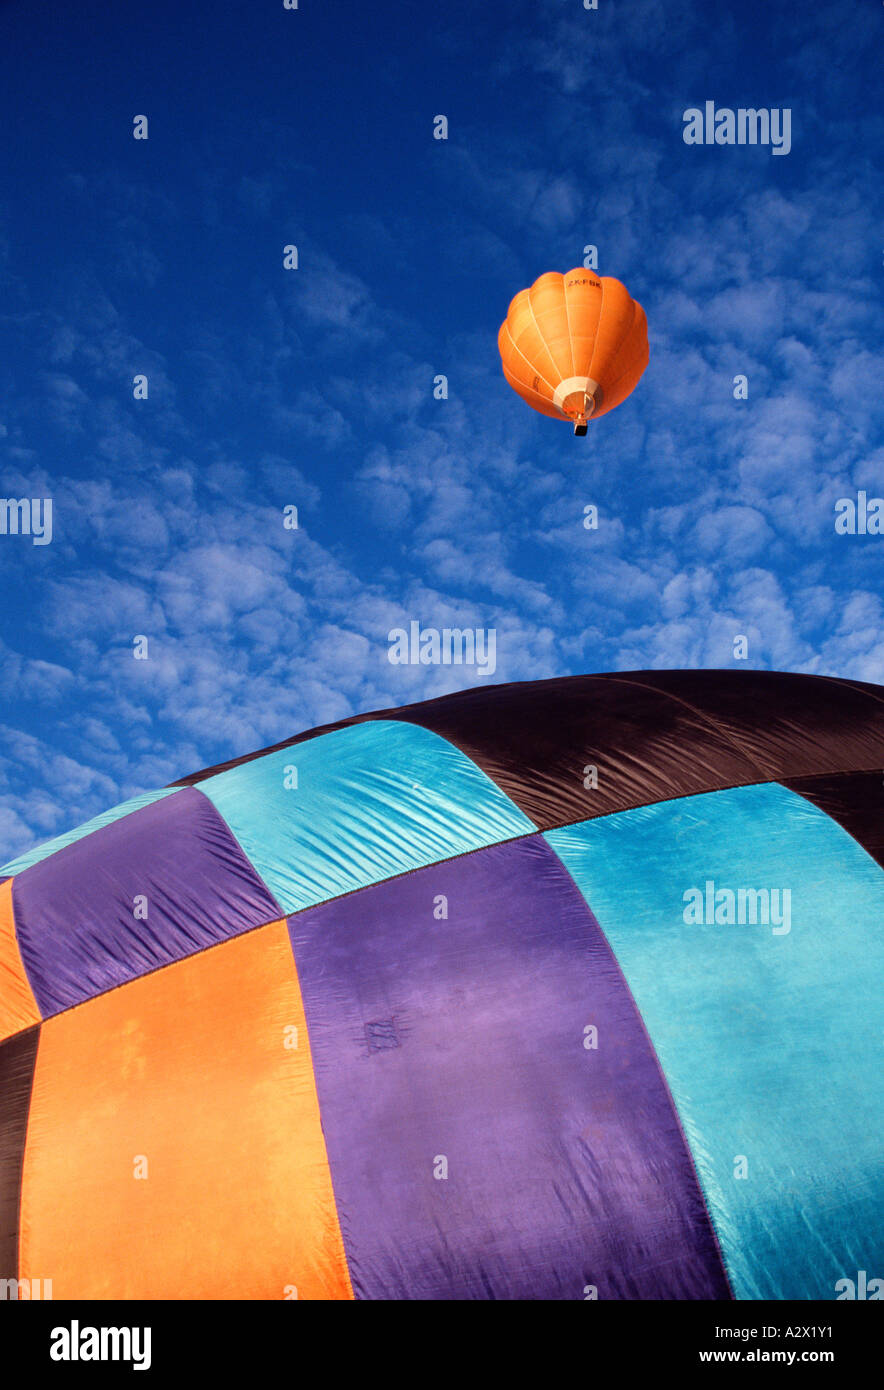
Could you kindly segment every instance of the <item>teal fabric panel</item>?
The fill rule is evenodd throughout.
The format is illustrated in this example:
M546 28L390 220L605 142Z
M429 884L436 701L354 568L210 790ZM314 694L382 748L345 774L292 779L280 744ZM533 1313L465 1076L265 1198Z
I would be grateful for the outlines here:
M536 830L534 825L466 755L438 735L413 724L395 721L372 721L328 733L227 770L200 783L199 790L215 804L259 874L288 914L409 870ZM294 780L290 768L296 768L297 786L285 784Z
M548 832L546 837L573 876L611 944L645 1022L682 1120L737 1298L835 1298L838 1280L884 1274L884 1207L880 1177L884 1106L881 1003L884 980L884 872L846 832L815 806L776 783L725 790L652 805ZM706 883L713 884L712 908L721 889L779 889L780 928L749 921L749 901L744 902L743 923L706 925ZM697 887L702 895L701 924L685 923L685 894ZM748 1161L748 1177L734 1176L739 1155ZM726 917L727 897L720 897L717 911ZM783 890L791 891L786 915Z
M161 789L142 793L104 812L80 826L24 853L0 869L0 876L10 877L47 858L67 846L89 835L93 832L167 796L179 792L182 788L168 787Z

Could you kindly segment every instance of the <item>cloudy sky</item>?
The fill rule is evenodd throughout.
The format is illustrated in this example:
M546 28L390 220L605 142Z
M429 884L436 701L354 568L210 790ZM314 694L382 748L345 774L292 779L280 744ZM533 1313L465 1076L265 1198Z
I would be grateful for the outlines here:
M52 543L0 534L0 862L134 794L331 719L430 697L489 677L465 668L390 665L388 631L411 622L497 630L496 682L641 667L735 667L734 637L748 637L748 665L884 680L881 585L884 537L835 534L836 500L884 493L884 104L879 93L884 7L869 0L716 6L650 0L490 0L418 5L411 0L305 0L292 12L279 0L154 0L147 6L0 0L0 496L54 499ZM501 377L495 337L511 296L546 270L582 265L585 245L598 246L598 271L621 278L648 312L652 360L634 396L581 438L524 406ZM791 149L685 145L684 111L703 104L791 109ZM134 116L148 116L149 140L133 140ZM284 245L298 246L298 270L283 269ZM148 400L132 398L137 373L149 377ZM134 637L148 636L148 660L133 659ZM284 529L284 506L298 507L299 530ZM448 400L432 397L438 373L449 377ZM599 507L598 530L583 528L586 505ZM432 138L438 114L449 119L448 141ZM734 400L735 375L748 377L748 400Z

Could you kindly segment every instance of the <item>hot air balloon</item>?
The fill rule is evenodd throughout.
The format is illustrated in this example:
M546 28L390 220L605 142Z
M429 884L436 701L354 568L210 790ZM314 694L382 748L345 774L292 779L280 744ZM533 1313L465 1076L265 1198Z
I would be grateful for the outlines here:
M598 276L593 270L579 267L564 275L549 271L514 297L497 337L504 375L515 391L536 410L545 415L573 421L575 435L586 435L588 419L601 417L625 400L635 387L649 360L646 318L643 307L631 298L623 284L615 278Z
M880 992L884 970L884 687L766 672L645 671L480 688L323 727L137 798L7 865L0 888L0 1278L51 1283L55 1299L836 1299L842 1282L884 1274L884 1087L880 1056Z

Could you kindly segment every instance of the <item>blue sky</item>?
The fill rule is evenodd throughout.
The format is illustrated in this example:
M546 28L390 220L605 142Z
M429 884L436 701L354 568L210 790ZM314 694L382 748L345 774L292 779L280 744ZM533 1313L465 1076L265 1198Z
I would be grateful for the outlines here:
M0 496L53 498L52 544L0 534L0 862L135 793L347 714L431 697L488 678L463 668L390 665L387 632L410 622L496 629L498 682L622 668L745 665L884 680L881 586L884 537L835 535L837 498L884 495L884 115L880 79L884 8L878 3L705 5L656 0L543 0L444 4L303 0L295 13L272 0L115 5L0 2ZM599 272L620 277L648 312L651 362L633 397L580 439L524 406L501 377L495 337L511 296L545 271L581 265L585 244L597 245ZM704 103L792 110L792 149L685 145L682 113ZM149 375L149 400L133 400L132 377ZM133 660L133 637L149 636L149 660ZM149 116L149 141L131 138L137 114ZM298 245L298 271L282 269L285 244ZM449 376L449 399L433 400L435 374ZM299 507L300 529L283 529L284 505ZM733 400L735 374L747 374L749 399ZM449 140L433 140L435 115L448 116ZM749 637L748 661L734 660L735 635ZM599 507L598 531L582 527L588 503Z

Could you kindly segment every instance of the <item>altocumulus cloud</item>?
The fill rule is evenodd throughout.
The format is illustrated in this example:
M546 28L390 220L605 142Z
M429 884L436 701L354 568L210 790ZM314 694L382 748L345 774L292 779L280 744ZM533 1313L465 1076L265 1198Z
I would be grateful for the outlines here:
M852 99L872 86L879 17L862 8L744 16L648 0L627 7L516 3L492 17L454 0L441 17L421 15L434 106L449 107L450 141L432 143L426 81L412 73L410 20L388 33L379 20L341 77L309 71L309 55L293 54L283 80L260 42L249 43L244 108L207 116L198 91L174 113L174 150L159 112L140 162L109 140L106 165L52 154L56 99L35 41L28 78L48 95L45 107L14 114L35 157L13 194L23 213L3 230L5 404L0 429L3 495L54 498L55 538L42 551L3 537L1 859L185 772L355 712L434 696L482 677L464 667L391 666L386 634L408 624L496 630L496 682L592 670L732 664L735 635L749 638L749 664L884 680L876 540L834 535L834 502L861 489L884 493L881 255L884 197L870 152L884 140L881 120ZM649 311L652 361L634 397L577 447L567 432L523 409L499 375L495 337L510 296L544 270L581 264L586 244L597 246L599 270L623 279ZM727 106L792 107L792 149L786 159L748 148L686 148L681 112L708 99ZM187 62L233 52L243 35L214 33L209 5L193 5ZM164 45L144 52L171 92L189 88ZM69 229L48 276L45 248L53 205ZM127 17L111 11L88 43L117 42ZM326 112L304 140L289 96L294 82L302 109ZM134 78L122 66L111 76L123 110ZM86 41L74 26L55 35L77 57ZM299 270L282 272L281 247L299 245ZM149 401L130 398L135 373L149 376ZM149 661L132 659L135 635L149 637ZM448 399L432 398L436 374L448 377ZM298 507L298 530L283 528L285 505ZM734 399L735 377L748 379L748 399Z

